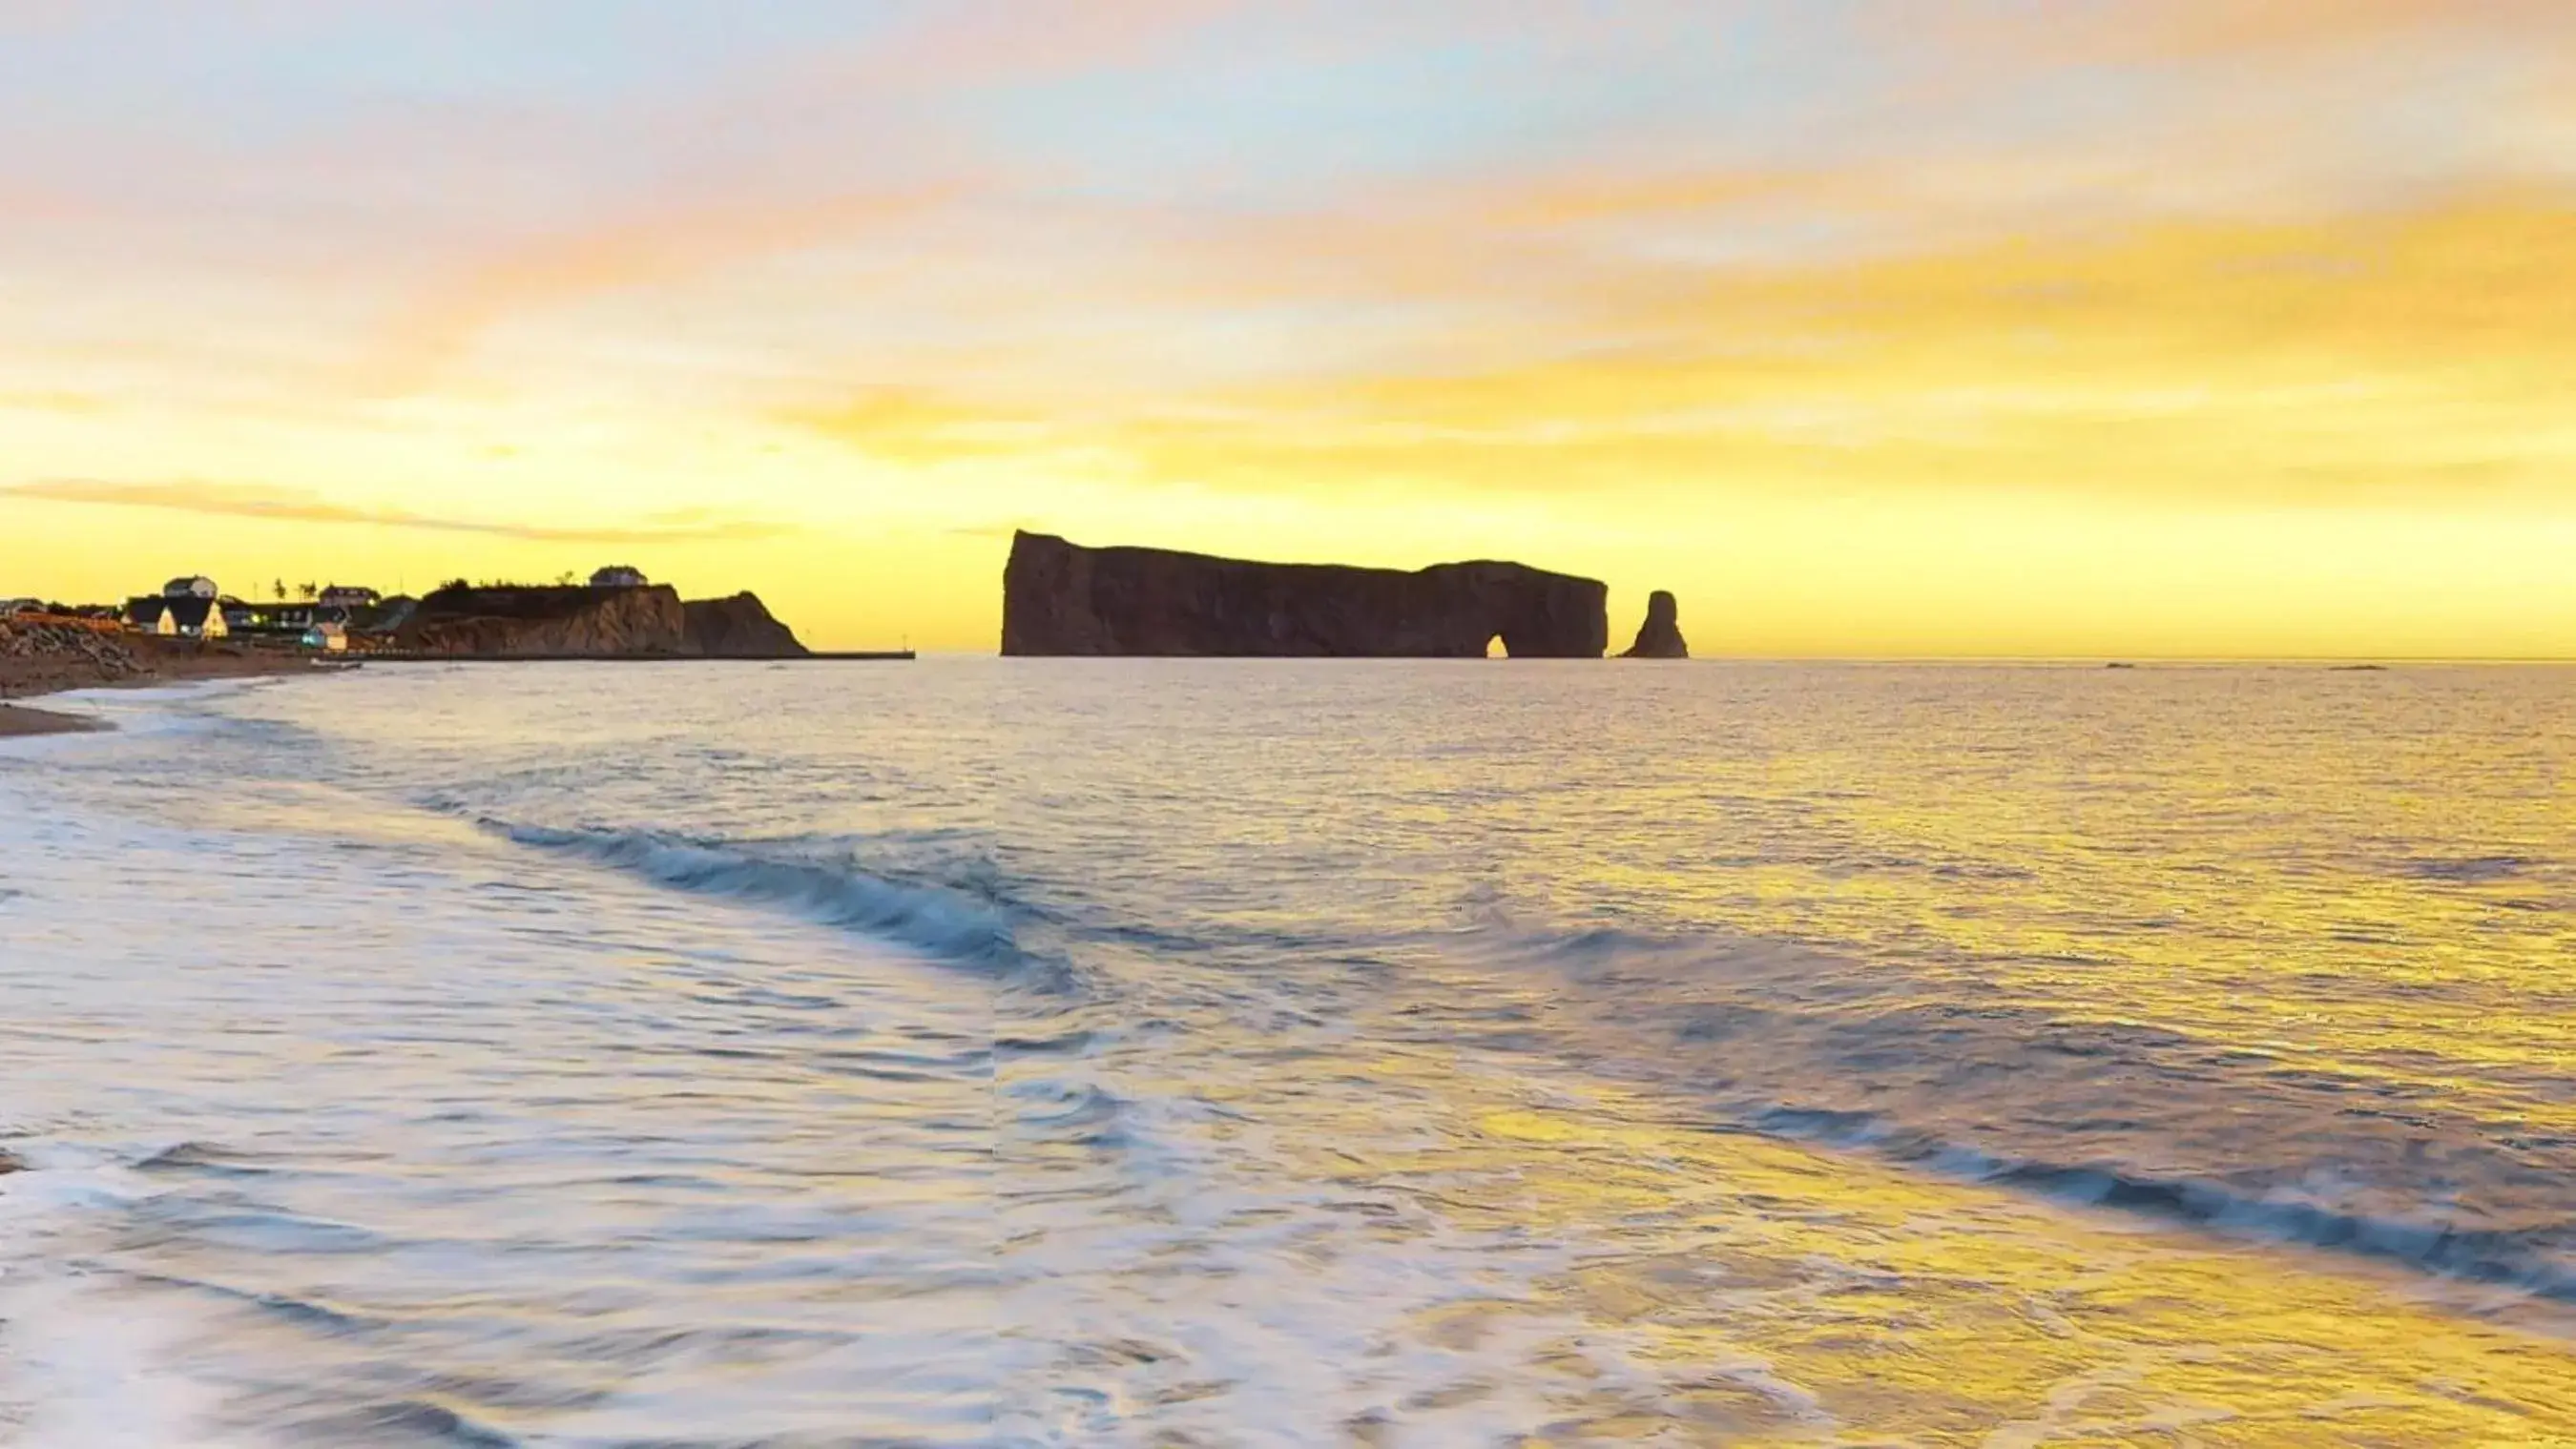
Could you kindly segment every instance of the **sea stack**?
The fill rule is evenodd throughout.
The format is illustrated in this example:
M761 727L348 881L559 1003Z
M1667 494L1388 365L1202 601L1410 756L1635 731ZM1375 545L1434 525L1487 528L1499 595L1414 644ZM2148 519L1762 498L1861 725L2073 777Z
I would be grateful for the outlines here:
M1621 657L1640 659L1687 659L1689 654L1686 642L1678 628L1676 596L1669 591L1657 590L1650 595L1646 617L1632 645Z

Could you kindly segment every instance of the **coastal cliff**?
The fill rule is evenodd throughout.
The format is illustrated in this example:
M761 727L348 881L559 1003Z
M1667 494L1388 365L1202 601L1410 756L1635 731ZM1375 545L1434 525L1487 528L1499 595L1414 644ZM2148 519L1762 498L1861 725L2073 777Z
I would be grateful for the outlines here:
M427 595L394 636L402 650L461 656L601 656L768 657L802 655L807 651L752 593L722 599L684 602L667 584L605 587L558 586L448 587Z
M1016 656L1483 657L1497 636L1513 657L1600 658L1608 648L1605 584L1507 562L1452 563L1412 572L1332 565L1274 564L1144 548L1087 548L1052 535L1016 534L1005 577L1002 653Z
M686 637L685 609L676 591L667 585L601 588L569 586L446 587L427 595L396 635L398 646L406 650L453 655L549 655L680 654Z

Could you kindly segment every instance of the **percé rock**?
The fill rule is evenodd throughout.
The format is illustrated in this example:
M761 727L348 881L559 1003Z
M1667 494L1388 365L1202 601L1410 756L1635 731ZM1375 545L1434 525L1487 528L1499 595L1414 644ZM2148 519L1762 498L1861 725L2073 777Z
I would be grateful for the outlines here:
M1689 654L1686 642L1678 628L1676 596L1670 592L1659 590L1650 594L1647 615L1632 645L1621 657L1639 659L1687 659Z
M1608 645L1605 584L1505 562L1449 563L1415 571L1324 565L1265 563L1135 547L1087 548L1052 535L1017 533L1005 572L1002 654L1016 656L1363 657L1482 658L1497 635L1514 658L1601 658Z
M684 645L687 653L711 657L768 657L805 655L807 651L788 626L774 617L756 595L747 591L723 599L692 601L684 603Z
M398 648L467 656L774 656L806 653L793 634L750 592L719 600L684 602L670 585L614 587L526 586L443 588L423 598L395 635Z

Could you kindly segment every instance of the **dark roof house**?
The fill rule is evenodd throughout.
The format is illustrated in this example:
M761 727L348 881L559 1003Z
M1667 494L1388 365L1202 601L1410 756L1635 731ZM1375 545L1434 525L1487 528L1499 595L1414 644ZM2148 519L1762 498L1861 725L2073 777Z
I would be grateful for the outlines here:
M128 602L126 620L138 629L164 636L207 638L219 638L229 635L228 621L214 598L191 595L166 595L159 597L139 597Z

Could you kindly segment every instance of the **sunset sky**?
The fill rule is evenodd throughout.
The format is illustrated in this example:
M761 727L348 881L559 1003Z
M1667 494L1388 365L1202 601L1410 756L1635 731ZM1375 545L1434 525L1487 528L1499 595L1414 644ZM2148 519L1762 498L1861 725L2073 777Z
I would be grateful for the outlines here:
M1306 0L0 0L0 593L108 600L199 571L244 594L282 578L422 589L450 575L542 577L630 561L694 594L754 587L817 644L991 649L1010 530L1274 557L1402 565L1499 556L1606 578L1623 641L1651 588L1673 588L1699 653L2576 655L2576 5L2564 0Z

